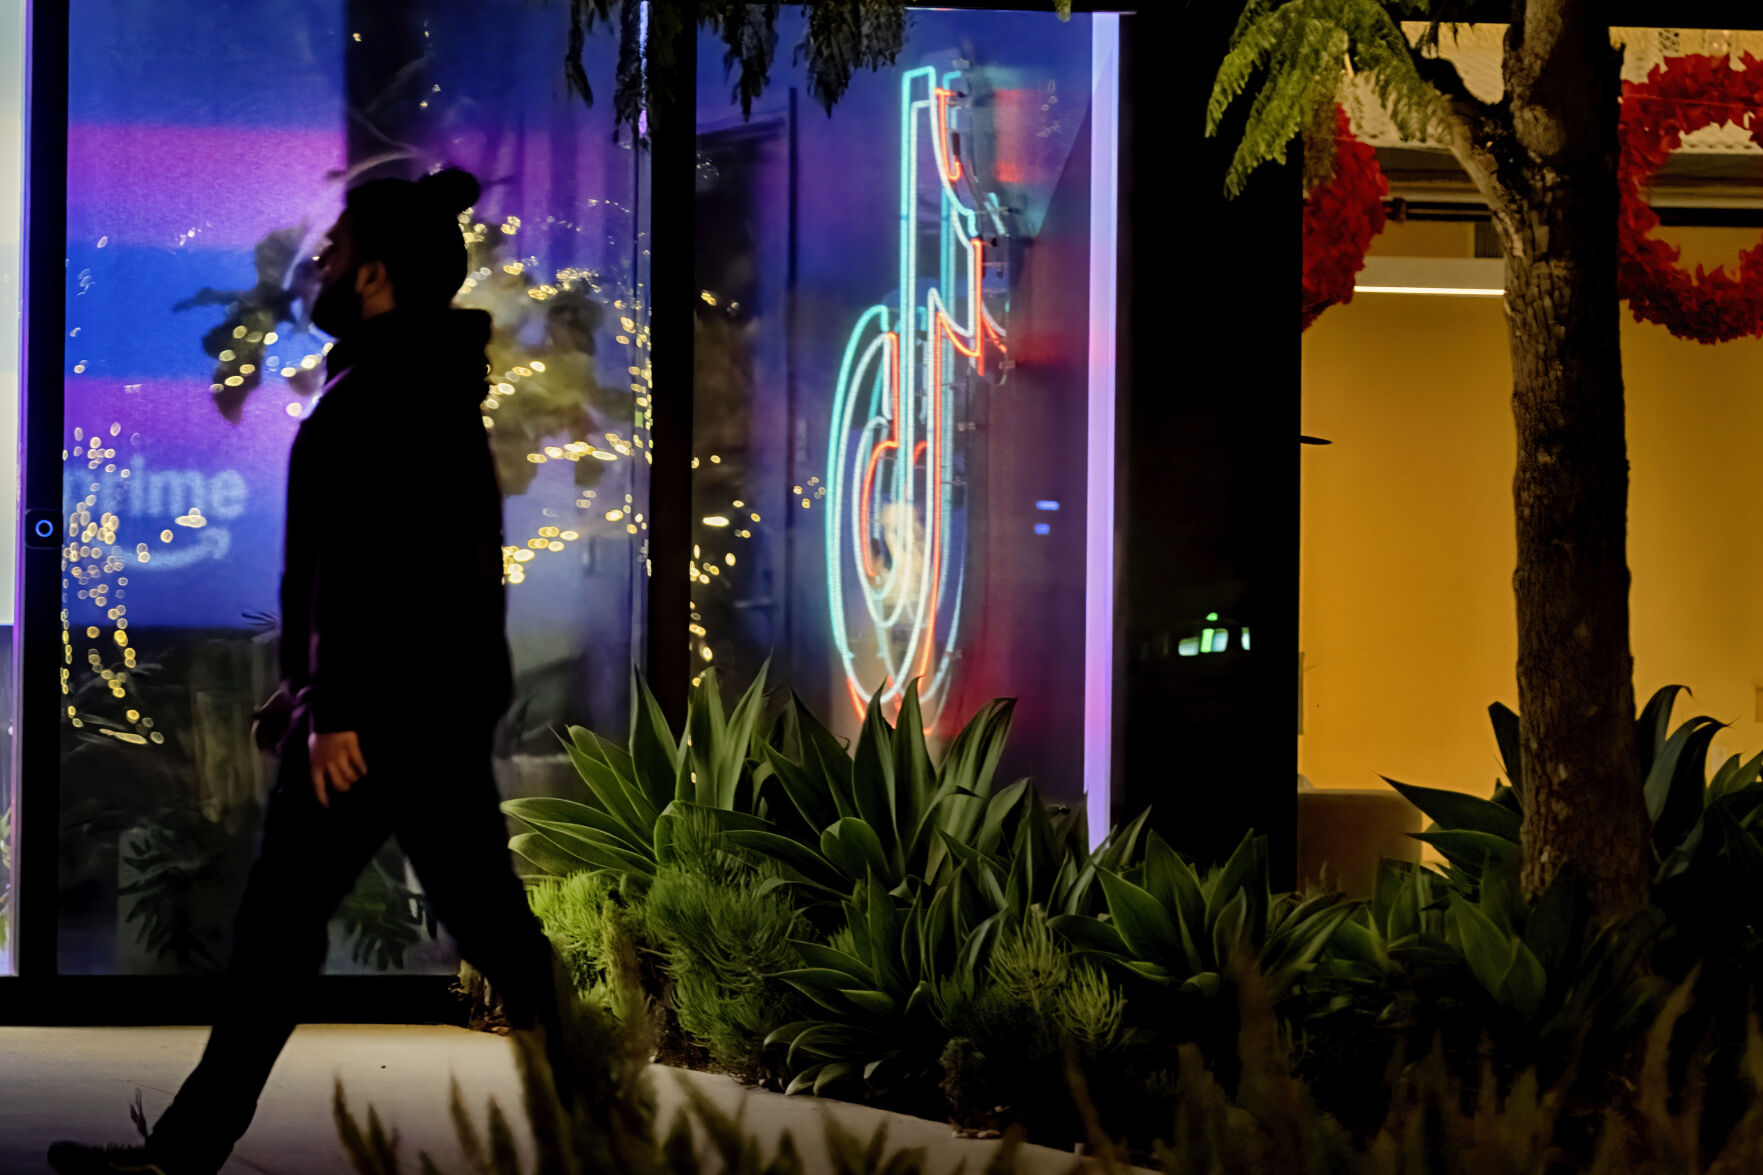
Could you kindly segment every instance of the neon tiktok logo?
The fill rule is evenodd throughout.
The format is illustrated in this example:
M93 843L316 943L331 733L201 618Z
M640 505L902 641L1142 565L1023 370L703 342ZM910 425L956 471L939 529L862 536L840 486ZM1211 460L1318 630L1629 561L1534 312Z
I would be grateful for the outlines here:
M957 415L975 382L997 368L1004 354L1003 210L994 192L981 192L960 129L972 127L958 71L942 75L926 66L901 78L898 285L894 304L875 304L860 317L848 338L835 391L829 438L829 499L825 522L831 623L853 705L861 715L868 695L880 685L884 705L896 710L909 683L917 680L928 723L948 697L955 664L965 578L966 500L960 481L966 457ZM937 173L936 200L920 190L920 167L927 162ZM995 271L997 315L987 306L987 265ZM920 255L934 247L934 263Z

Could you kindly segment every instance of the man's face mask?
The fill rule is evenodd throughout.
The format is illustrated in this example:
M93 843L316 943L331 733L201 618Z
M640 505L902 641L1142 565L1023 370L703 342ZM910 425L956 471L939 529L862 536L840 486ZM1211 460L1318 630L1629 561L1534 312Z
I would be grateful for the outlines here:
M340 265L339 260L343 254L342 227L340 223L331 233L317 259L323 283L312 305L311 318L313 324L326 333L338 338L350 333L364 320L361 299L356 287L360 264Z
M361 299L355 288L359 267L351 267L326 283L320 290L313 304L311 317L314 325L331 336L340 338L352 332L362 321Z

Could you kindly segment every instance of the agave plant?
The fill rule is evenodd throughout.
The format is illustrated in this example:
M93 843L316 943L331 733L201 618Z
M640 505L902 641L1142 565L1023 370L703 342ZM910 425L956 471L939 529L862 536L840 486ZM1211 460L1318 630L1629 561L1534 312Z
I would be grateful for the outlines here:
M1124 828L1112 830L1093 855L1086 847L1082 824L1074 812L1050 808L1026 780L1006 790L1027 789L1020 801L1014 798L999 825L985 827L971 844L944 833L945 844L959 867L945 881L960 943L965 944L963 976L978 974L993 943L1004 930L1020 928L1026 915L1034 909L1051 918L1102 914L1105 909L1098 880L1101 870L1122 873L1133 866L1150 810L1146 810Z
M940 764L932 764L915 684L908 687L896 726L883 718L879 696L872 699L854 752L848 749L795 698L776 738L763 744L762 792L782 795L773 818L756 822L740 812L717 811L730 842L774 859L786 871L788 882L806 889L812 902L840 902L871 876L899 898L922 886L933 891L946 883L956 867L949 844L996 845L1007 818L1028 789L1026 783L994 791L995 773L1009 730L1014 703L1000 699L985 706L956 737Z
M1233 956L1241 950L1252 955L1274 1000L1290 995L1352 911L1353 905L1337 893L1275 894L1270 890L1267 839L1250 833L1224 863L1200 875L1153 831L1137 882L1107 868L1096 869L1107 905L1108 920L1081 914L1064 914L1051 923L1076 946L1144 979L1207 998L1218 993Z
M762 715L766 671L763 667L732 710L725 711L714 672L706 672L690 698L686 738L676 741L657 700L638 671L632 670L632 724L625 749L582 727L570 726L564 746L594 801L590 804L553 796L505 800L501 809L533 830L513 836L509 846L541 875L565 876L583 870L601 870L652 881L657 865L668 858L674 817L693 811L715 810L727 813L743 827L761 827L764 822L754 813L763 811L749 762Z
M1149 813L1110 835L1093 857L1085 846L1075 815L1051 810L1025 780L994 794L969 843L940 828L945 854L935 874L940 884L888 888L888 880L872 870L841 905L846 923L831 945L796 942L807 967L778 976L818 1004L824 1014L784 1025L769 1035L768 1044L785 1047L792 1091L822 1093L852 1084L898 1085L925 1080L949 1039L948 1007L975 1002L996 978L991 955L1000 939L1058 918L1099 912L1102 902L1096 879L1105 871L1129 866Z
M1734 754L1708 778L1706 757L1713 738L1724 725L1709 716L1696 716L1671 731L1670 715L1681 686L1667 686L1654 693L1636 722L1637 740L1646 775L1640 781L1652 830L1656 884L1668 882L1717 853L1756 859L1760 867L1753 877L1763 880L1763 849L1754 832L1763 800L1763 753L1748 760ZM1473 894L1487 865L1517 859L1525 790L1521 769L1518 714L1497 702L1489 708L1506 776L1488 801L1457 792L1385 780L1434 822L1416 837L1434 846L1450 865L1446 876L1458 887Z
M882 879L872 874L843 902L847 923L828 945L799 939L793 943L805 965L776 975L821 1008L821 1014L782 1025L767 1036L765 1047L782 1047L791 1077L786 1093L837 1091L840 1087L935 1085L929 1077L948 1038L933 1009L936 982L946 973L938 964L960 956L948 888L927 900L921 893L911 896L903 910Z
M1651 942L1651 964L1660 973L1679 980L1700 962L1710 964L1698 989L1700 999L1689 1020L1719 1013L1741 1023L1748 987L1763 976L1763 795L1763 757L1731 756L1709 776L1706 752L1723 724L1708 716L1696 716L1671 729L1671 710L1683 687L1670 685L1653 694L1637 720L1637 740L1647 774L1635 783L1642 790L1650 823L1655 869L1650 916L1659 932ZM1388 781L1433 821L1418 837L1436 847L1448 863L1441 880L1466 903L1478 903L1480 889L1493 877L1514 891L1525 790L1519 758L1518 715L1500 704L1489 707L1508 782L1497 783L1491 799ZM1519 997L1523 985L1504 992L1508 1002ZM1542 968L1558 983L1551 966Z
M1524 903L1518 895L1516 859L1485 868L1474 900L1430 868L1384 861L1372 903L1357 909L1334 933L1319 968L1351 986L1371 987L1386 993L1403 981L1410 987L1424 986L1423 975L1454 971L1468 976L1498 1008L1538 1031L1580 1030L1608 1012L1610 1027L1631 1027L1652 1008L1661 989L1641 975L1637 965L1651 938L1652 918L1641 917L1619 926L1593 926L1582 888L1565 870L1535 902Z

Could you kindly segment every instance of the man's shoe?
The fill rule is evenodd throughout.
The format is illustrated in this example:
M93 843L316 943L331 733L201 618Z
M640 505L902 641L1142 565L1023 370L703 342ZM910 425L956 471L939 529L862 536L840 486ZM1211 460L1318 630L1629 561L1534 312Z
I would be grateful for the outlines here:
M60 1141L51 1145L48 1152L48 1161L53 1170L63 1175L178 1175L173 1169L166 1167L147 1147L128 1145L93 1146L66 1141Z

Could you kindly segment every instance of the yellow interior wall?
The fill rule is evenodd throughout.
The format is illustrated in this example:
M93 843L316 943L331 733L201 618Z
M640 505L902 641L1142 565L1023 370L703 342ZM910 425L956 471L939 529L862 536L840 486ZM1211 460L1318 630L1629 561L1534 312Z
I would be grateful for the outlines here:
M1408 257L1466 257L1472 255L1475 235L1473 223L1460 221L1416 221L1388 223L1384 232L1373 240L1368 250L1371 254L1386 253Z
M1487 794L1500 768L1486 710L1493 700L1516 706L1514 609L1510 581L1515 558L1511 494L1514 448L1505 324L1500 299L1361 294L1353 303L1328 310L1305 336L1303 355L1304 432L1335 443L1303 450L1301 627L1304 727L1299 740L1300 769L1318 787L1378 787L1378 776ZM1763 503L1763 340L1708 346L1673 339L1662 327L1635 323L1624 308L1623 346L1631 469L1629 552L1637 705L1664 683L1684 683L1696 693L1676 714L1707 713L1733 725L1718 736L1711 757L1763 750L1757 695L1763 684L1763 547L1753 521ZM1683 246L1686 263L1728 264L1757 240L1755 231L1677 229L1662 234ZM1408 256L1452 256L1438 225L1402 225L1386 231L1377 251Z

